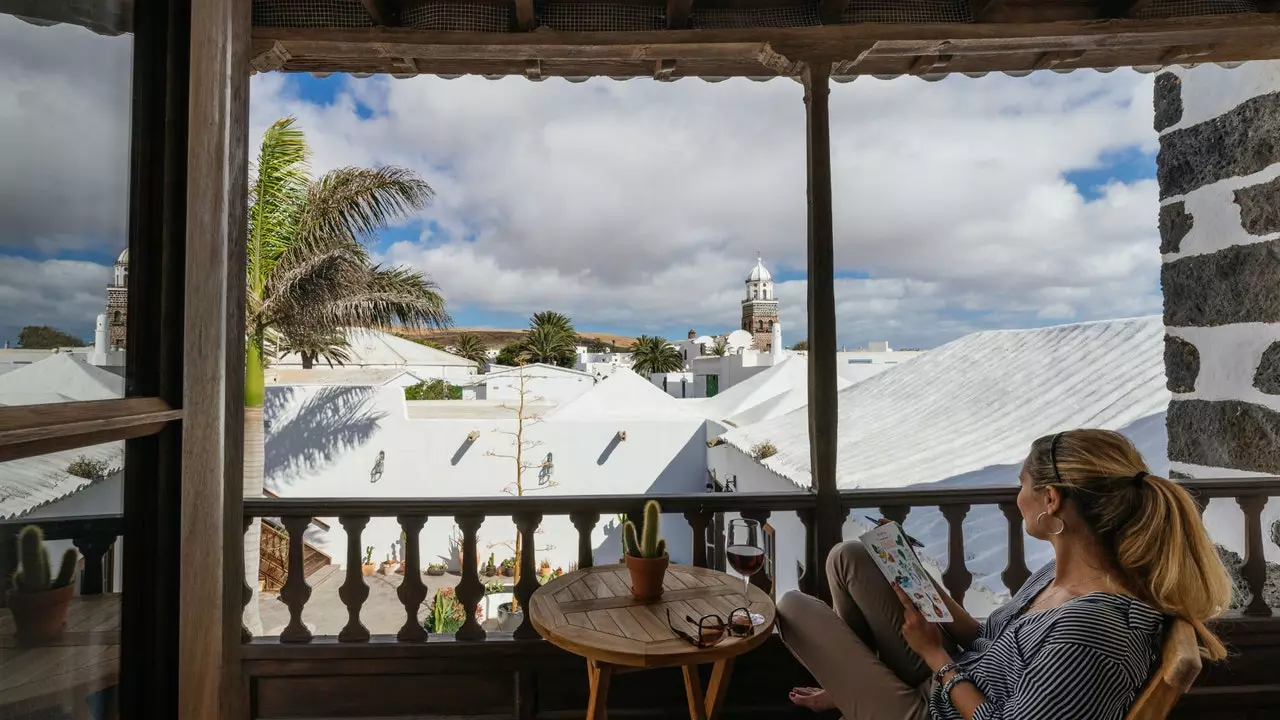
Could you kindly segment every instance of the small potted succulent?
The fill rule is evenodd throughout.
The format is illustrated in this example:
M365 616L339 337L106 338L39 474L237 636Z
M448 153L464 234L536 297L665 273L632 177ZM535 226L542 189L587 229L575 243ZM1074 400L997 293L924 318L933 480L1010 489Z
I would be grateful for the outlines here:
M378 570L382 575L387 576L394 574L399 564L394 560L390 554L388 554Z
M552 573L552 567L549 561L544 559L540 563L538 573L539 577L544 578L550 577Z
M365 551L364 561L362 565L362 574L367 577L373 575L376 569L376 566L372 559L372 555L374 551L374 546L370 545L371 546L366 546Z
M398 555L400 562L399 566L395 571L396 574L403 575L405 574L405 567L406 551L407 537L404 531L401 531L398 549Z
M642 534L638 534L633 522L627 521L624 526L624 542L625 562L631 577L633 594L637 600L655 600L662 596L665 573L669 564L669 559L666 549L665 540L659 537L660 507L657 502L651 500L645 504Z
M495 557L493 553L491 553L487 562L484 568L484 575L487 577L494 577L499 573L495 561Z
M443 563L429 563L427 570L427 575L432 576L443 576L446 572L447 566Z
M43 544L43 534L38 526L26 526L20 533L18 540L19 566L13 576L13 587L7 592L6 603L12 612L18 644L24 647L40 646L56 641L63 633L68 606L75 592L74 579L78 556L76 550L68 548L63 554L57 575L52 576L48 553Z
M514 557L510 557L503 560L500 566L501 575L505 577L514 577L516 562Z

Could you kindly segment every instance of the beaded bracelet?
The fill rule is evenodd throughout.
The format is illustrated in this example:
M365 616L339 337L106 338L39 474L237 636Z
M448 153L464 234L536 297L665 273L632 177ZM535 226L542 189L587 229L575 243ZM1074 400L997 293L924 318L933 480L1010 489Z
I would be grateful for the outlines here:
M941 682L943 677L946 673L959 668L959 663L955 662L951 662L944 665L935 672L934 679L935 682Z
M949 701L951 701L951 693L955 685L961 682L973 682L962 672L957 672L943 687L942 692L943 696Z

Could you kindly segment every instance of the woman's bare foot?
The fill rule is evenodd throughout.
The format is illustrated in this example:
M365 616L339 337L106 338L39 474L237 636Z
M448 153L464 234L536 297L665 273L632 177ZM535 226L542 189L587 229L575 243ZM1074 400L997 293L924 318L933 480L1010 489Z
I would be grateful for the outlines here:
M817 712L835 709L835 705L831 700L826 691L820 688L804 687L796 687L789 694L789 699L794 704Z

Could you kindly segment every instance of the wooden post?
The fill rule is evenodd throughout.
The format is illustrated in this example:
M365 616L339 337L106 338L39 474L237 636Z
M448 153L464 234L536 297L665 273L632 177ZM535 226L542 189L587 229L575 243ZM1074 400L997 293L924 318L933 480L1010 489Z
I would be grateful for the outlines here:
M807 292L809 341L808 366L809 428L812 486L818 497L814 526L814 556L806 560L814 573L814 587L823 599L830 601L825 568L826 555L842 540L843 519L836 477L837 426L836 319L835 315L833 229L829 116L830 66L825 63L806 63L803 75L807 138L808 235L807 248L808 281Z

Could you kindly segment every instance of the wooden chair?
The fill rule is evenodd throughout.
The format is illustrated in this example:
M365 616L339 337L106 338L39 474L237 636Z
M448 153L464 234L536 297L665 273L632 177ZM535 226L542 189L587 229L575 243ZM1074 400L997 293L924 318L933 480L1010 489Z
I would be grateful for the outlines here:
M1182 695L1187 691L1198 676L1202 667L1200 653L1194 628L1184 620L1175 620L1167 631L1164 641L1160 664L1126 716L1126 720L1164 720Z

